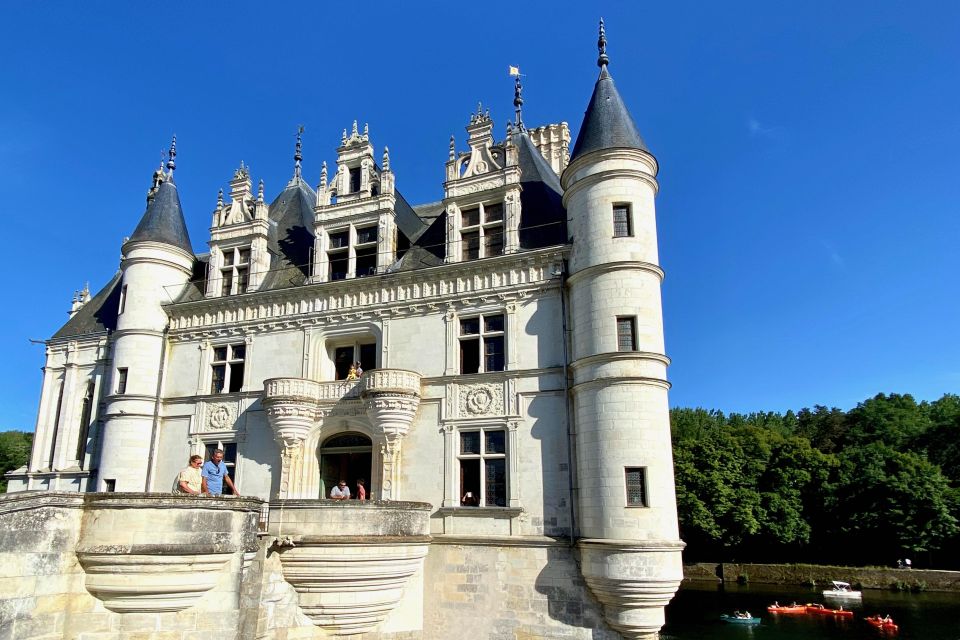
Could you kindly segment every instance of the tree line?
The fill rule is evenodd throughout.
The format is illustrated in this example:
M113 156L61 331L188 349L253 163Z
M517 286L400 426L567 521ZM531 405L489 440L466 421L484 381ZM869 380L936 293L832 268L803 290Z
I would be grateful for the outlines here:
M724 414L713 410L678 408L670 411L679 517L686 561L789 562L889 566L901 558L911 558L916 565L960 570L960 396L948 394L933 402L917 402L910 395L880 394L847 411L823 406L781 413Z
M34 434L18 431L0 432L0 493L6 492L7 482L4 473L16 469L26 464L30 454Z

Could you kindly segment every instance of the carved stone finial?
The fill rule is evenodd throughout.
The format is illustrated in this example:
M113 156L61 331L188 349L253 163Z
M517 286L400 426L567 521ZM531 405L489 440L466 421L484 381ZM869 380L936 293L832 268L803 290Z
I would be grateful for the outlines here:
M359 136L358 128L358 124L357 120L353 120L352 126L351 137L354 138Z
M368 123L365 123L363 131L363 138L365 141L369 139L369 127Z
M263 203L264 201L264 183L263 179L260 179L258 189L258 202Z
M327 185L328 176L327 169L327 165L326 161L323 161L322 164L320 180L320 189L326 189Z
M341 145L345 145L347 141L347 133L345 127L342 132Z
M597 63L601 69L609 64L609 58L606 53L606 47L607 43L606 39L604 22L601 16L599 24L599 32L598 45L599 55Z
M217 203L217 209L219 210L223 208L224 206L223 190L221 187L218 192Z
M172 177L175 169L176 147L176 135L174 134L172 139L171 146L169 150L168 155L169 159L167 163L168 175Z
M449 160L454 160L456 156L455 138L452 134L450 137L449 152Z
M522 120L522 107L523 103L521 77L518 72L515 77L515 96L513 101L515 108L515 123L517 128L522 131L524 127Z
M295 163L294 178L301 178L302 145L302 134L304 130L304 126L299 124L296 138L295 153L294 157Z
M385 145L383 156L383 171L389 171L390 169L389 148Z

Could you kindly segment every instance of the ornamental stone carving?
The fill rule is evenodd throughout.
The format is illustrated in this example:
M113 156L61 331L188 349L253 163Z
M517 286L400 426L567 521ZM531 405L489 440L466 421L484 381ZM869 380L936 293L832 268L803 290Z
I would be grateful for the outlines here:
M462 386L459 390L459 416L468 417L504 414L504 404L503 389L501 385L482 385Z

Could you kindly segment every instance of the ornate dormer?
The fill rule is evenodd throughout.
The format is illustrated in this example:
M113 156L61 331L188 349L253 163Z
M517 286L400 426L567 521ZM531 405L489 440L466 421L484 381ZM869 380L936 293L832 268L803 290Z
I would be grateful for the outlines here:
M395 177L390 168L389 150L384 148L381 167L376 164L374 145L370 142L368 126L364 126L362 135L354 120L350 136L344 129L338 149L337 171L328 182L327 164L323 163L317 197L313 270L311 282L321 282L372 275L384 272L397 258L397 238Z
M263 197L263 181L259 182L258 195L254 197L249 169L242 162L230 182L230 203L224 203L222 189L218 195L218 201L212 217L210 248L206 296L213 297L241 294L256 290L263 280L269 268L270 258L267 247L268 219L268 208Z
M451 137L450 155L446 167L445 197L444 202L447 213L446 262L457 262L500 255L517 251L519 247L518 230L520 215L520 170L512 126L504 142L497 144L493 138L493 123L488 112L478 105L477 113L471 115L467 127L469 151L456 153L455 138Z

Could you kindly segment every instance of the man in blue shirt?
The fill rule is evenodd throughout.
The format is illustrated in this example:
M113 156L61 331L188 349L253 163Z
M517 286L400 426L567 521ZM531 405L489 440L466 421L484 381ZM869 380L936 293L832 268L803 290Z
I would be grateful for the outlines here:
M222 449L216 449L209 460L204 463L201 472L203 485L202 490L212 496L221 496L223 492L223 484L225 481L234 495L239 497L239 493L229 475L226 466L223 462L224 453Z

